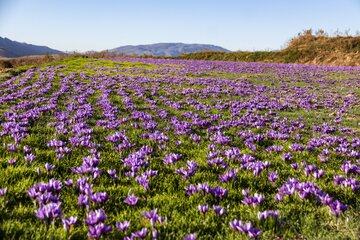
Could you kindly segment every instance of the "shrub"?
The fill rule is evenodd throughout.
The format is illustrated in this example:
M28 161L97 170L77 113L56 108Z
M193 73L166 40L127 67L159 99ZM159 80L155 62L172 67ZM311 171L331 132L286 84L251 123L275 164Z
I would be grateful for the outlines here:
M0 62L0 68L13 68L13 66L11 62L7 60L3 60L1 61Z

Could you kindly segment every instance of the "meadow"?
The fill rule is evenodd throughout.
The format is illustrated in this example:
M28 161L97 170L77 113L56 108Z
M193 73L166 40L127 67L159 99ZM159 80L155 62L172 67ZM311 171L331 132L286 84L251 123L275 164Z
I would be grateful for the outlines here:
M0 239L250 239L359 239L360 232L360 68L281 64L122 58L107 59L71 58L34 68L24 68L20 74L0 80Z

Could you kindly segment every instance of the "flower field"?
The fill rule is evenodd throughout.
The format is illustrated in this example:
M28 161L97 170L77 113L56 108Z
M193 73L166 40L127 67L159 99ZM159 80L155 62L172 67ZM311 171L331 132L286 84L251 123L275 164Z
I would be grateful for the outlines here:
M7 239L247 239L359 239L360 233L360 67L328 67L297 65L149 59L113 59L101 60L76 58L63 60L41 68L31 68L17 76L0 81L0 238Z

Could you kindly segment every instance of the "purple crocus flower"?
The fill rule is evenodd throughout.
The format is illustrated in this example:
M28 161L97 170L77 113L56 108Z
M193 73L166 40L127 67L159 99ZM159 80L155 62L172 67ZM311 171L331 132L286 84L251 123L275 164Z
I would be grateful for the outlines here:
M219 206L215 206L214 204L213 209L216 215L221 216L227 213L226 212L226 211L223 207Z
M321 154L320 153L319 158L322 163L326 163L328 161L329 157L323 154Z
M190 137L193 141L197 143L201 142L201 136L195 134L191 134Z
M262 232L260 229L256 228L252 228L248 230L248 236L251 238L256 238L260 236Z
M167 154L163 160L164 164L168 165L173 164L181 159L182 155L180 154L179 154L169 153L171 154Z
M225 172L225 174L220 176L220 181L223 182L227 182L233 179L235 179L238 172L238 169L230 169L229 171Z
M215 132L214 136L213 136L209 139L214 143L216 143L220 145L226 145L230 143L231 142L230 138L226 137L224 132L218 132L220 131L216 132Z
M247 189L242 189L242 194L246 197L248 197L250 193L251 192Z
M37 198L40 204L46 204L50 202L57 203L61 200L60 199L59 195L56 195L50 192L46 192L42 194L39 194Z
M235 219L235 221L234 219L231 223L230 221L230 227L235 230L240 231L241 231L242 227L242 221L240 220Z
M45 163L44 167L46 171L50 172L55 166L56 165L50 165L52 164Z
M241 156L241 153L239 149L234 147L232 148L230 148L224 151L224 154L229 160L237 158ZM209 154L211 153L210 151ZM209 156L211 156L210 154Z
M49 190L58 192L61 191L62 187L63 186L61 181L53 179L50 179L48 183Z
M292 159L292 154L288 152L286 154L285 152L282 156L282 158L284 161L288 161Z
M276 170L275 172L270 172L268 176L268 180L273 183L275 183L278 178L278 174Z
M17 152L17 146L16 148L15 144L8 144L8 146L7 150L10 152Z
M78 205L81 206L89 206L89 197L87 195L83 194L82 194L78 196Z
M109 169L111 170L107 170L108 174L112 177L117 180L118 179L118 175L117 174L116 169Z
M318 197L322 204L326 205L330 205L333 201L333 197L332 197L327 193L324 192L320 194L319 193Z
M134 179L147 191L149 188L149 180L147 176L143 174L140 176L138 176Z
M360 167L359 167L355 164L353 164L349 161L344 161L340 169L347 174L351 173L360 174Z
M338 185L342 184L342 183L345 179L345 177L341 175L335 175L334 177L334 181L332 182L336 185Z
M236 219L231 222L230 223L230 227L235 230L243 233L248 235L248 236L252 238L256 238L262 234L261 230L256 228L252 228L252 226L251 222L250 222L243 224L241 220L238 220Z
M217 157L219 155L220 155L221 152L217 150L218 151L208 151L210 152L206 154L206 156L209 160L210 159ZM230 155L227 153L227 149L224 154L226 156Z
M101 237L104 234L108 232L112 231L112 227L104 224L105 223L101 223L94 225L90 225L88 229L88 234L87 234L89 238L92 238L97 239Z
M2 188L4 189L0 189L0 196L4 196L7 192L7 188Z
M60 202L54 203L55 202L51 202L45 205L41 205L38 210L35 211L36 216L40 219L43 220L53 220L58 217L61 216L62 212L60 207L61 203Z
M297 170L299 168L299 164L297 163L292 163L291 166L294 170Z
M13 166L16 162L16 159L15 158L13 159L8 160L9 165Z
M278 153L282 151L283 150L283 146L280 146L275 145L268 147L266 150L266 152L270 152L268 153L272 152L276 152Z
M260 221L263 220L264 220L271 216L271 217L276 218L278 218L279 210L274 210L276 211L270 210L266 210L262 212L258 212L258 217Z
M31 187L27 192L30 198L35 199L39 196L40 193L38 191L35 187Z
M190 183L189 187L185 187L186 194L189 196L199 192L199 190L195 185L191 184Z
M290 146L290 147L292 151L304 151L305 149L305 147L304 146L300 144L295 143Z
M152 235L153 239L158 239L158 230L157 229L153 229L152 231Z
M126 231L130 226L130 221L125 221L123 222L116 222L116 225L115 225L118 230L121 231Z
M194 175L198 167L198 164L196 162L192 161L188 161L187 163L187 167L186 168L182 167L176 170L175 173L181 175L184 179L188 179L190 177Z
M157 170L153 170L149 169L150 170L146 170L143 174L148 177L153 177L157 175L158 171Z
M321 169L317 169L319 170L315 170L312 174L314 178L315 177L317 179L321 178L325 173L325 171Z
M210 159L212 160L207 161L207 164L210 166L216 166L217 169L222 168L222 169L226 169L228 166L225 161L224 161L222 157L217 157L219 158Z
M246 205L252 205L254 207L260 204L265 198L263 195L256 193L255 193L253 197L251 197L249 196L242 200L242 204L243 203Z
M204 214L208 211L208 207L209 208L207 204L205 205L199 205L198 208L199 212Z
M108 196L109 197L107 193L105 192L95 192L97 193L93 193L90 197L91 201L95 203L102 203L108 200Z
M243 199L242 202L243 204L248 205L253 205L253 203L256 207L256 203L253 198L254 197L247 197Z
M214 186L216 187L211 188L210 191L213 196L217 198L222 199L226 197L227 197L228 193L228 190L219 186Z
M67 179L69 180L65 180L64 182L66 186L71 187L73 184L73 179Z
M25 153L31 153L32 151L32 149L31 148L27 146L23 146L23 149Z
M336 200L334 201L328 205L330 209L329 208L330 213L336 216L337 217L339 217L340 213L345 211L348 207L347 205L341 203L340 201Z
M103 222L106 220L107 216L104 211L103 209L97 209L99 210L91 211L87 214L87 218L85 219L85 223L88 225L94 225L98 223Z
M138 200L138 198L133 194L129 195L128 195L126 199L124 200L124 204L125 203L131 206L135 206L137 204Z
M62 219L63 226L66 231L68 231L70 227L76 224L78 218L76 217L70 216L72 217L67 218L69 219L63 218Z
M191 233L186 236L182 238L184 239L181 240L196 240L197 236L197 234L195 233Z
M131 234L132 237L137 238L144 239L146 237L147 233L147 228L143 227L145 228L142 228L142 229Z
M163 221L162 217L157 214L158 209L154 209L149 212L143 212L143 216L148 219L150 220L151 226L154 226L156 222L162 223Z
M304 171L306 176L308 176L312 173L317 170L316 166L314 164L308 165L306 165L306 163L303 164L305 167Z
M30 153L31 154L26 154L24 158L24 159L30 163L31 164L36 158L36 156L34 154Z

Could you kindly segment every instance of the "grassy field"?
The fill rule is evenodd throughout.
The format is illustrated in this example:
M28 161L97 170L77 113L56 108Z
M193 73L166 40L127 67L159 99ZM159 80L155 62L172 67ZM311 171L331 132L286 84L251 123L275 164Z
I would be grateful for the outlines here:
M296 65L148 59L100 59L70 58L36 68L22 67L15 76L1 76L0 84L0 239L84 239L88 238L119 239L208 239L358 239L360 235L360 177L360 69L348 67L327 67Z

